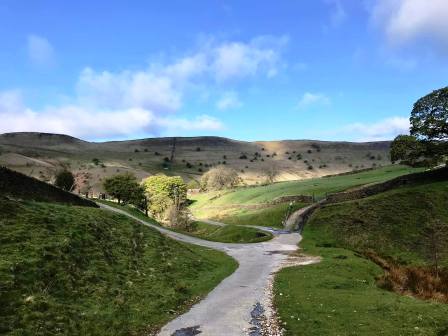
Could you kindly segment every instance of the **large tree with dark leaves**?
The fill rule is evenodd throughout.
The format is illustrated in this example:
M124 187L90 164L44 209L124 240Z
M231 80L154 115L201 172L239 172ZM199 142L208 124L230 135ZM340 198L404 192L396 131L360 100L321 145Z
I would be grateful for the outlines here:
M410 121L411 127L409 136L404 135L400 135L396 137L391 146L391 157L392 161L396 161L401 160L406 163L413 165L420 163L428 165L434 165L444 160L448 152L448 87L446 87L435 91L421 98L415 103L411 114Z

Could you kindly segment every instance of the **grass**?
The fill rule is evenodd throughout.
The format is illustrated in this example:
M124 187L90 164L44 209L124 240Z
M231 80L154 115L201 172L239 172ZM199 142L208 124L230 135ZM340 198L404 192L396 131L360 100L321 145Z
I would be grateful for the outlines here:
M273 237L271 233L248 227L231 225L223 226L212 225L210 224L198 221L198 222L193 223L193 231L178 231L180 232L203 239L213 241L227 243L255 243L269 240Z
M435 182L403 187L363 199L326 206L316 212L307 225L307 230L319 234L319 243L323 245L343 247L359 251L373 250L380 255L391 257L403 264L416 265L423 265L429 262L428 241L424 234L424 228L431 220L438 219L445 224L448 232L448 182ZM448 254L448 240L446 242L446 254Z
M237 267L236 261L220 252L174 241L165 237L157 232L122 215L110 213L100 209L32 202L19 202L0 198L1 228L0 241L0 335L130 335L145 334L156 329L186 310L189 306L204 296L224 278L231 274Z
M282 203L267 208L255 209L246 209L242 208L231 212L218 212L210 217L227 224L242 225L253 225L269 227L282 228L283 226L283 221L287 212L293 212L308 205L304 203L294 203L290 209L289 203Z
M275 301L279 315L284 324L286 336L299 335L313 336L328 335L342 336L357 335L373 336L382 335L410 335L439 336L448 335L448 305L429 301L424 301L380 289L376 284L376 278L382 275L383 271L379 266L349 250L335 247L318 247L319 236L305 229L303 247L306 253L323 256L319 264L282 269L277 275L274 287Z
M192 230L188 231L182 230L172 230L192 236L211 241L227 243L252 243L266 241L272 239L272 235L268 232L262 231L257 229L240 226L226 226L222 227L198 221L193 223ZM100 200L99 202L125 211L142 220L156 225L160 225L157 221L145 215L139 210L127 205L118 205L117 203L108 201ZM168 226L167 229L171 229Z
M313 195L318 199L324 197L326 193L330 193L344 190L353 187L372 183L381 182L396 177L421 170L398 165L394 165L367 171L346 175L323 178L316 178L304 180L274 183L276 184L264 186L239 188L232 192L223 193L222 195L218 192L213 192L195 195L193 198L194 202L191 207L194 212L198 211L202 208L208 208L212 206L239 204L256 204L265 203L271 201L277 197L289 195Z
M438 182L400 188L360 200L325 206L313 215L304 230L302 248L306 254L323 256L320 264L283 269L277 275L275 285L275 301L281 319L285 322L286 335L432 335L437 336L448 335L448 305L428 300L426 301L384 290L378 286L378 280L384 277L384 270L362 254L367 251L373 251L387 258L391 258L410 267L414 265L420 266L429 264L427 246L423 243L422 228L433 218L439 218L448 224L448 182Z

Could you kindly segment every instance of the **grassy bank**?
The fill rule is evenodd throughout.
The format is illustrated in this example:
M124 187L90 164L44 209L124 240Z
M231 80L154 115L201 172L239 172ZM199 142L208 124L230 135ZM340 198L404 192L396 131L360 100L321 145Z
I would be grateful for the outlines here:
M196 302L236 269L236 262L221 252L176 242L143 225L137 223L123 216L92 208L57 205L49 203L18 202L0 198L0 228L2 233L0 240L0 335L133 335L142 334L158 328Z
M248 227L231 225L221 226L213 225L199 221L194 223L191 231L177 231L206 240L228 243L255 243L269 240L273 237L271 233Z
M315 265L287 268L278 273L275 285L275 300L280 316L286 323L287 335L448 335L448 305L429 300L426 301L381 289L378 285L378 280L384 276L384 270L370 260L361 255L369 250L387 259L391 259L405 267L428 267L431 263L430 248L425 240L425 230L432 220L439 219L448 231L448 182L439 182L404 187L360 200L325 206L313 215L305 228L301 246L306 254L318 255L322 256L322 262ZM448 242L441 242L441 255L448 251ZM445 267L448 260L444 259Z
M275 283L275 302L280 317L283 321L287 336L298 335L310 336L331 335L364 335L368 336L387 335L412 335L437 336L448 335L448 305L421 300L380 289L376 284L376 278L383 274L383 270L372 262L347 249L332 247L319 247L320 239L316 232L305 231L302 246L307 254L319 255L323 258L319 264L282 269L277 275Z
M264 241L272 239L272 235L268 232L262 231L257 229L240 226L224 226L222 227L198 221L193 223L191 230L187 231L183 230L172 230L192 236L207 240L228 243L252 243ZM121 210L125 211L138 218L152 224L161 225L153 219L144 215L142 212L130 206L123 206L113 202L105 201L98 201L101 203L109 205Z

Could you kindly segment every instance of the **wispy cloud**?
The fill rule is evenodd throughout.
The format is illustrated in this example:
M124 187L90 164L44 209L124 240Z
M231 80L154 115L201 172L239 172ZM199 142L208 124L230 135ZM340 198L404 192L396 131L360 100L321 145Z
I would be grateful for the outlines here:
M302 109L304 109L313 106L322 106L329 105L331 102L330 98L324 94L320 93L315 93L308 92L304 93L297 105L297 108Z
M34 65L39 66L45 66L45 67L53 65L55 60L55 55L53 47L47 39L41 36L35 35L29 35L27 40L27 44L28 56L30 60Z
M396 136L400 134L405 134L409 133L409 128L410 126L408 118L400 117L390 117L371 124L363 123L356 123L350 124L338 130L337 133L357 140L358 141L371 141L392 140Z
M224 92L218 101L217 100L216 107L220 110L225 110L238 108L242 106L242 103L239 98L237 92L233 91L227 91L229 92Z

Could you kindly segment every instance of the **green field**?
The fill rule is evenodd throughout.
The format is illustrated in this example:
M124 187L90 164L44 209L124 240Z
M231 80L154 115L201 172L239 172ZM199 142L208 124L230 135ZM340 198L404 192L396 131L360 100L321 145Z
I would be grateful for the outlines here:
M448 305L421 300L380 289L376 284L376 278L384 273L382 269L371 261L358 256L354 252L340 248L328 248L316 247L317 243L313 234L305 230L303 246L307 254L320 255L323 259L319 264L282 269L277 275L275 283L275 302L279 316L284 323L285 336L319 336L323 335L336 336L363 335L370 336L385 335L392 336L399 335L444 336L448 335Z
M398 165L394 165L368 171L346 175L311 179L296 181L281 182L270 185L254 187L239 188L232 192L228 192L219 197L215 197L221 192L212 192L198 195L192 198L196 202L190 207L194 210L212 205L247 204L256 204L271 201L277 197L288 195L313 195L318 199L324 197L326 193L331 193L341 191L353 187L371 183L381 182L392 178L422 170Z
M193 202L190 209L197 218L205 218L218 220L230 224L238 224L280 227L287 211L288 203L277 205L266 204L278 197L292 195L309 195L319 199L330 193L341 191L358 186L385 181L403 175L421 170L398 165L394 165L367 171L345 175L295 181L283 182L265 186L239 188L231 191L202 193L191 196ZM257 204L263 204L267 206L262 209L251 209L250 207ZM294 209L300 209L308 204L295 203Z
M373 251L384 257L391 257L397 262L406 266L421 266L430 264L428 249L423 232L425 226L433 219L438 218L448 226L448 182L437 182L403 187L363 199L326 206L315 213L305 227L301 246L305 254L322 256L322 262L315 265L287 268L278 273L275 284L275 299L281 319L286 323L287 335L448 335L448 305L430 301L426 301L380 289L376 281L385 273L379 266L362 256L363 251ZM448 267L448 260L444 259L444 265ZM448 250L448 240L443 246Z
M217 212L214 214L208 211L208 215L215 219L227 224L240 225L254 225L267 227L282 228L286 213L290 213L309 205L305 203L294 203L290 208L289 203L282 203L270 207L252 210L243 208L230 212Z
M155 231L124 216L93 208L58 205L49 203L21 202L0 198L0 230L0 335L130 335L145 334L156 329L187 309L192 304L196 302L236 269L237 263L223 253L208 249L177 242L167 238Z

